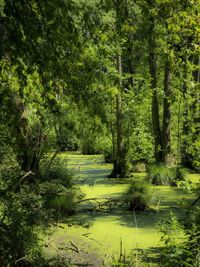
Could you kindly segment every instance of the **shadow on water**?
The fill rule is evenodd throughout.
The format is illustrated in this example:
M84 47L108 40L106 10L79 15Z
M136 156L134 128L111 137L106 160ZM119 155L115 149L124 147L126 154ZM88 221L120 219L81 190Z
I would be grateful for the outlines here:
M95 179L99 177L101 178L104 177L108 176L110 174L110 170L100 169L95 169L91 170L85 170L80 172L80 174L90 176L94 177L92 178Z
M167 186L163 187L158 187L154 186L151 188L153 188L152 192L154 199L154 204L156 204L155 202L159 200L159 205L164 208L169 207L177 207L181 206L181 203L190 204L195 198L195 194L191 193L187 193L181 189L176 187L171 187Z
M97 222L101 223L102 227L106 227L107 223L115 224L119 225L125 228L150 229L154 230L159 228L159 224L168 219L171 211L172 211L179 217L183 217L183 212L179 209L173 209L167 208L163 210L155 212L156 211L149 210L141 212L135 212L124 211L119 209L104 211L99 212L92 209L92 206L88 207L87 205L83 205L83 210L78 212L71 217L67 218L63 222L67 223L71 223L75 225L89 225L88 228Z
M98 221L102 222L102 227L106 227L106 223L113 221L113 223L120 225L123 227L133 228L137 227L142 229L147 228L157 229L159 224L168 219L171 211L175 214L181 219L185 214L185 212L174 200L170 202L166 202L164 206L163 205L156 209L155 206L151 209L145 211L137 212L132 212L127 210L127 206L126 208L117 207L109 209L110 208L100 211L98 210L98 206L96 203L92 203L83 205L81 209L74 218L75 220L80 217L83 218L82 215L84 215L84 220L89 223L92 224ZM190 196L185 202L185 204L193 201L194 197ZM166 194L170 197L170 194Z

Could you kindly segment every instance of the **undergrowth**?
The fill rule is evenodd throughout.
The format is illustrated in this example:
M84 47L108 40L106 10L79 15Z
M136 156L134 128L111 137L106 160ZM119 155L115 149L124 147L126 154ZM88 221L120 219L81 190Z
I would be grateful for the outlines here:
M148 208L149 206L150 196L149 185L146 181L142 180L133 180L126 194L126 199L129 205L129 209L131 210L142 211Z
M184 180L188 174L188 173L187 169L176 166L177 167L170 167L160 164L162 165L150 165L148 169L147 179L153 184L156 185L168 185L175 186L177 181Z

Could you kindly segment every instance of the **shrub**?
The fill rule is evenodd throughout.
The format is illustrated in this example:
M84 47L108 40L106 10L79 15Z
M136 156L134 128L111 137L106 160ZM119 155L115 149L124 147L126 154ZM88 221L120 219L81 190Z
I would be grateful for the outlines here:
M165 165L150 165L148 169L148 177L147 175L148 180L150 180L152 184L157 185L176 185L176 182L179 181L184 181L188 173L187 169L179 166L174 167L170 167L170 168Z
M38 234L40 230L45 229L43 227L51 223L51 219L55 219L54 215L62 215L63 212L68 213L74 212L75 208L75 204L81 196L78 189L73 186L72 179L72 173L66 169L66 162L57 159L52 162L51 167L48 163L48 161L43 161L40 166L40 172L30 176L30 178L22 180L24 174L18 165L13 165L9 166L0 164L0 216L1 214L0 223L0 266L46 266L43 263L43 258Z
M196 203L200 203L199 202L195 202L192 207L190 206L187 213L186 219L184 222L184 226L186 230L186 234L189 236L188 246L188 250L190 250L192 252L194 261L198 262L197 266L200 266L200 206Z
M176 180L182 181L186 179L186 178L189 173L187 169L185 168L180 167L176 167Z
M49 167L48 161L45 161L45 160L41 163L40 170L40 179L44 181L52 181L61 184L66 187L71 187L73 184L73 173L67 168L67 164L66 160L60 159L61 158L57 158L52 161L52 162Z
M147 178L151 181L152 184L157 185L173 185L175 182L176 176L176 172L174 168L168 168L167 166L163 165L151 165L148 170L148 174Z
M186 223L184 224L176 217L174 213L171 212L169 219L161 224L161 230L162 236L161 240L164 241L165 246L161 250L159 256L159 260L160 266L164 266L168 267L175 266L179 267L195 266L199 266L200 262L200 257L199 248L200 250L199 241L199 220L197 214L199 215L199 212L195 213L189 211L188 215L187 213Z
M56 212L54 213L60 216L61 215L72 214L75 212L76 208L76 204L83 196L78 188L76 187L67 188L60 184L55 183L51 182L45 182L41 184L40 184L39 188L40 192L43 196L45 201L45 208L50 209Z
M40 178L42 182L38 185L38 189L40 194L44 196L45 203L45 207L54 210L58 216L62 215L71 214L75 212L76 208L76 204L77 200L81 199L82 195L79 188L75 187L73 181L73 173L67 167L67 161L59 158L53 159L53 161L49 167L48 161L43 161L43 162L40 168Z
M26 266L25 264L29 262L31 266L31 264L41 253L38 236L37 233L36 228L39 229L46 218L46 214L43 210L43 201L41 196L36 194L30 190L28 186L21 187L21 192L14 193L9 192L5 192L3 197L1 197L2 202L7 204L3 206L1 211L2 215L0 229L0 266Z
M119 254L116 258L116 255L113 255L111 265L113 267L145 267L150 266L144 262L143 255L141 251L142 250L135 249L134 248L130 254L127 254L125 249L123 246L122 240L120 240L120 245Z
M149 206L150 196L149 189L149 185L146 181L142 180L144 181L134 180L136 181L133 181L126 195L126 198L129 205L129 209L131 210L142 211L148 208Z
M20 178L23 174L19 166L15 163L11 163L10 165L4 164L0 164L0 192L2 195L4 191L8 190L8 188L13 189L19 182L19 176Z

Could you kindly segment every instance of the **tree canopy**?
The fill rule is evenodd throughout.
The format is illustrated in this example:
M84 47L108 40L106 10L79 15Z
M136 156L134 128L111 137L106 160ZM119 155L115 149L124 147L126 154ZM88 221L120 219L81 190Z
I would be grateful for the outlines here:
M200 32L199 19L200 5L199 0L89 0L54 0L50 1L38 0L0 0L0 147L0 168L2 172L0 176L0 189L2 204L0 204L0 228L4 243L0 241L0 265L6 262L3 266L15 266L17 260L24 256L25 248L37 241L33 228L43 225L46 217L51 218L50 202L60 194L67 194L76 198L82 198L76 191L68 173L67 185L61 173L65 173L61 162L55 158L60 151L80 151L84 154L103 154L106 161L114 165L109 178L128 178L136 163L141 162L149 166L180 167L184 167L195 172L200 172L200 61L199 50ZM19 246L12 240L23 239ZM60 177L54 176L55 171L59 173ZM23 226L18 230L18 221ZM48 212L38 212L47 208ZM11 237L15 229L17 234ZM34 215L39 219L36 223ZM135 187L141 187L135 182Z

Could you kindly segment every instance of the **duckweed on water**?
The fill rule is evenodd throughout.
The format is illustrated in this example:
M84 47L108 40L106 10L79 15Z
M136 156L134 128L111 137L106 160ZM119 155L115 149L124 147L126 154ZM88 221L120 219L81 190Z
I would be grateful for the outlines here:
M128 254L133 248L140 248L145 249L157 246L162 246L158 223L169 215L171 209L178 215L182 216L183 212L178 206L179 202L185 201L191 203L195 197L192 193L186 193L179 188L164 186L151 186L151 192L150 211L134 213L136 212L118 211L114 213L96 212L79 213L73 216L73 223L64 223L59 226L53 227L53 233L50 238L50 244L46 253L52 256L56 254L60 243L65 243L69 245L70 240L74 240L74 242L79 244L80 248L89 252L93 249L103 257L110 257L119 253L119 247L121 238L125 249ZM107 178L112 168L111 164L103 164L103 157L98 155L94 156L84 156L76 153L72 154L67 154L69 168L74 169L76 173L75 179L81 190L85 194L85 198L97 198L99 199L109 197L122 197L128 189L130 180L122 184L118 184L115 179L109 179ZM199 179L200 175L196 175L194 179ZM189 179L193 179L193 175L190 175ZM75 223L82 220L82 224ZM63 152L62 157L67 157Z

